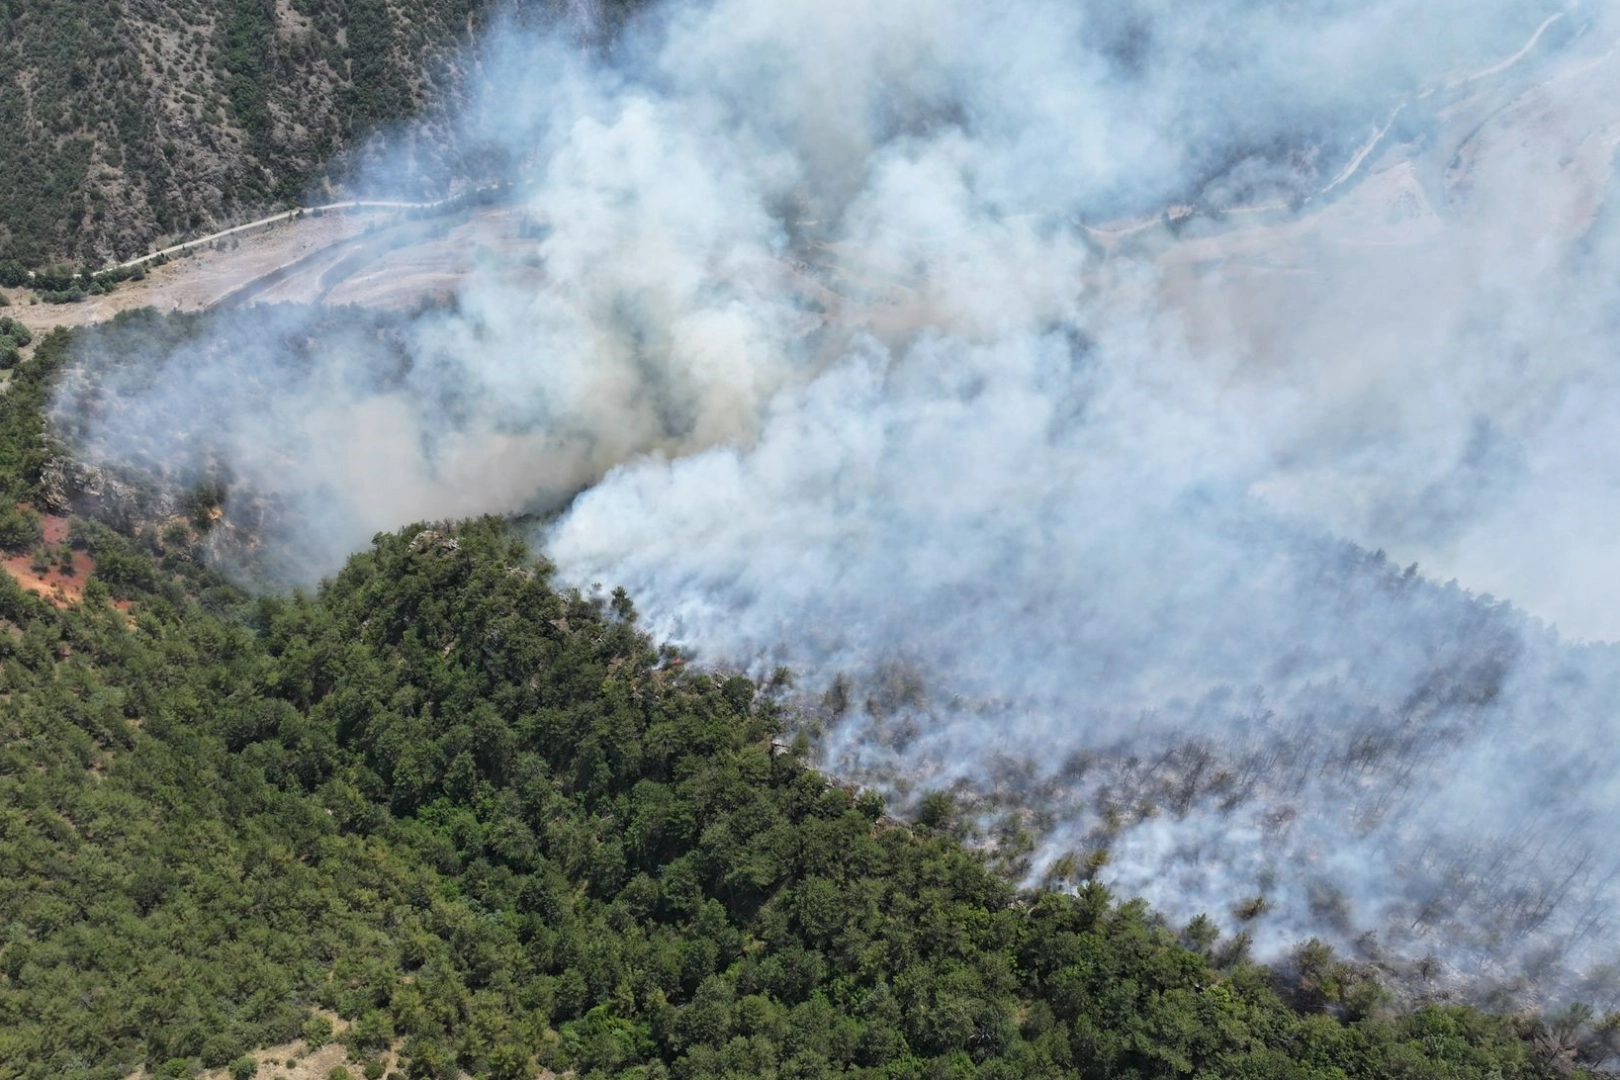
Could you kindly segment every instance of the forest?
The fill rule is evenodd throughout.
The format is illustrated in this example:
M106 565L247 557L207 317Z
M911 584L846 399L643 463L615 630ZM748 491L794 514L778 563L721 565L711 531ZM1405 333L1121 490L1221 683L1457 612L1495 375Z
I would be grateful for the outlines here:
M1224 940L1206 918L1178 927L1092 880L1069 892L1019 890L962 840L949 797L928 798L920 821L899 821L880 799L820 774L775 689L696 664L641 632L630 596L567 589L501 519L421 523L382 535L313 593L246 593L207 567L205 514L112 526L76 516L53 555L74 588L39 597L0 573L0 1078L117 1078L128 1076L276 1075L244 1054L294 1039L342 1042L352 1075L625 1078L1254 1078L1529 1078L1579 1074L1609 1058L1619 1023L1574 1006L1551 1015L1489 1013L1443 1000L1401 1002L1317 941L1274 968L1252 962L1244 938ZM59 330L39 340L0 398L0 538L12 556L41 553L45 477L57 454L46 412L53 379L72 358L75 336Z

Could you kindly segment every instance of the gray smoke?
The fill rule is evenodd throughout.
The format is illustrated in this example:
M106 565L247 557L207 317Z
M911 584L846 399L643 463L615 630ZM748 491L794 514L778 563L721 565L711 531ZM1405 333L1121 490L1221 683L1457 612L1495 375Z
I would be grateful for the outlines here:
M1619 129L1613 4L1386 2L815 3L712 2L651 7L600 48L509 29L484 46L484 98L465 118L465 137L511 165L536 236L491 251L447 308L401 324L330 333L309 313L240 312L181 347L92 351L59 409L83 454L189 476L223 468L238 489L295 506L302 566L323 572L376 531L428 516L563 510L541 539L568 581L628 586L653 630L721 666L793 669L829 766L907 797L949 785L986 815L1028 811L1031 881L1084 866L1180 919L1206 910L1272 953L1315 933L1399 971L1425 955L1465 984L1614 996L1616 862L1604 830L1620 809L1610 727L1620 658L1611 647L1564 642L1620 637L1609 536L1619 517L1613 315L1620 240L1608 199Z

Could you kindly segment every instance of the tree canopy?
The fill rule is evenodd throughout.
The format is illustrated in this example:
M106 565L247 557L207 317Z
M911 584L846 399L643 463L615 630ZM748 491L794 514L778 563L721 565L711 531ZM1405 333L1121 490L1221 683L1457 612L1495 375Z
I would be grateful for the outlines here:
M313 595L248 596L203 568L198 527L182 518L118 530L75 519L70 543L96 562L79 603L53 604L0 577L0 1078L187 1076L319 1027L333 1013L357 1064L395 1048L409 1077L534 1077L542 1067L584 1078L1254 1078L1532 1078L1575 1062L1546 1051L1548 1024L1445 1004L1400 1010L1348 977L1318 948L1303 980L1253 965L1204 920L1181 930L1092 883L1073 893L1019 891L955 838L943 804L913 826L810 767L779 704L744 677L702 671L639 631L631 598L564 589L501 520L419 524L380 537ZM0 462L10 499L28 499L49 453L39 406L68 339L47 336L0 402Z

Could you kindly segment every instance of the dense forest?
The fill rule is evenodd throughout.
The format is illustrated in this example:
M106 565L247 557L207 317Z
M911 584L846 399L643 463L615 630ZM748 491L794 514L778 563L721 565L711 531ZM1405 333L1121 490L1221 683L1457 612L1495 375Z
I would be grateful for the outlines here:
M1577 1009L1551 1018L1494 1015L1451 1004L1401 1005L1315 942L1278 970L1250 963L1244 939L1222 941L1207 919L1177 928L1092 881L1073 893L1018 891L960 840L948 798L926 799L922 821L896 822L877 796L849 790L816 771L775 694L741 677L700 671L638 630L631 598L564 589L501 520L416 525L381 537L313 595L248 595L210 572L200 558L207 515L142 522L121 531L78 517L54 544L33 504L55 452L42 410L74 339L61 330L41 339L0 395L0 543L73 583L42 598L0 573L0 1078L190 1076L204 1069L273 1076L245 1053L298 1038L342 1041L351 1075L534 1077L543 1069L590 1078L1000 1078L1075 1077L1522 1078L1569 1074L1607 1055L1614 1028Z

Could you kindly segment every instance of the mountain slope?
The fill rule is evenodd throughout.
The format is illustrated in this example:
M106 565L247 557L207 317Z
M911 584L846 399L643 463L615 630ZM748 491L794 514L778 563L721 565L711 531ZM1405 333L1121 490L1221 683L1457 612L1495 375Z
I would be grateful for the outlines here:
M158 239L214 227L298 195L340 153L375 128L447 102L461 82L454 51L470 42L490 4L487 0L435 0L411 5L394 0L5 0L0 3L0 162L0 258L35 266L61 259L94 264L142 253ZM420 133L426 159L449 150L429 118Z
M687 673L636 631L624 596L605 603L557 591L495 521L385 536L318 595L213 612L186 597L176 529L157 557L96 526L77 534L101 565L80 606L59 611L0 581L0 673L8 699L0 767L0 910L0 1076L117 1076L140 1063L169 1076L226 1064L251 1047L294 1038L317 1005L351 1022L351 1053L362 1059L400 1041L413 1076L533 1076L534 1062L591 1076L1412 1076L1541 1076L1517 1023L1457 1008L1428 1008L1393 1021L1376 1017L1376 989L1327 962L1288 987L1302 1013L1286 1008L1269 975L1193 926L1183 938L1093 885L1074 895L1017 895L951 838L947 814L914 831L884 819L880 802L836 787L771 741L781 721L748 681ZM128 618L108 601L121 594L135 601Z
M934 797L916 828L806 766L771 698L745 679L697 673L637 630L630 601L561 591L499 520L411 528L379 538L315 596L249 598L200 567L200 516L145 522L126 535L82 519L71 530L81 601L43 600L0 578L0 1078L186 1076L323 1027L333 1013L356 1066L398 1053L409 1077L532 1077L540 1067L591 1077L1000 1078L1065 1077L1536 1078L1603 1055L1615 1026L1502 1017L1440 1004L1398 1013L1365 975L1311 945L1286 973L1253 966L1204 919L1177 933L1137 903L1118 905L1096 884L1072 894L1018 893L957 840L949 800ZM73 339L51 334L0 402L0 466L9 496L35 497L48 454L38 404ZM6 544L27 547L27 513L14 514Z

